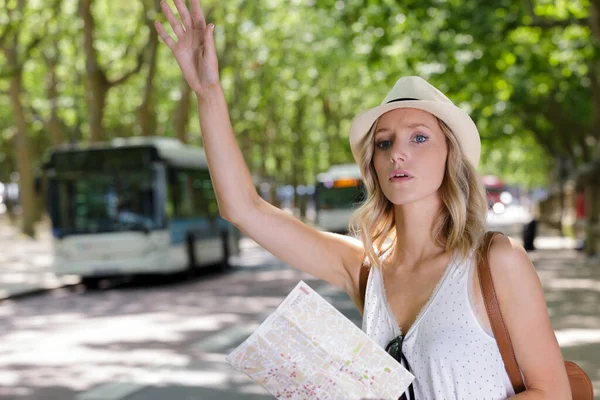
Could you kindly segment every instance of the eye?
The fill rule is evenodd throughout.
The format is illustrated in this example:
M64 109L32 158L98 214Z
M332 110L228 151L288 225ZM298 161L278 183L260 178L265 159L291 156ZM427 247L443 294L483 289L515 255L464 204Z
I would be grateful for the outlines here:
M381 140L376 143L376 147L382 149L386 149L390 147L392 143L391 141L387 140Z
M427 136L423 134L416 134L413 140L418 143L424 143L428 140L428 136Z

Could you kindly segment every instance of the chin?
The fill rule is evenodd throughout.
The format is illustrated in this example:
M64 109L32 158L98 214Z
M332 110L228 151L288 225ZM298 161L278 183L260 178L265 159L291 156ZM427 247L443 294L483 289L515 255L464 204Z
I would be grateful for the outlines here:
M393 193L385 196L387 197L387 198L392 204L397 205L407 205L418 201L424 197L416 195L413 193L400 194L398 193Z
M413 191L409 191L389 190L384 193L386 197L392 204L397 205L407 205L430 199L431 196L435 196L437 193L436 191L423 193L423 192L416 193Z

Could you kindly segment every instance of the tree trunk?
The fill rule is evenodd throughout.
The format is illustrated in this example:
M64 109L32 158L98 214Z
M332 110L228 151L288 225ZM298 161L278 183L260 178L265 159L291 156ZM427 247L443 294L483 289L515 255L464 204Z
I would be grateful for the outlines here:
M306 97L302 97L296 104L296 116L294 119L293 129L297 137L295 144L296 148L293 153L294 157L292 161L293 177L293 185L295 190L294 197L294 208L299 209L299 217L301 220L305 220L306 214L306 206L305 195L299 196L297 189L300 184L305 185L305 151L307 139L307 135L304 134L303 125L307 106Z
M276 173L274 181L273 190L273 204L280 209L282 205L280 200L281 200L277 194L276 188L283 182L284 182L282 170L283 166L283 159L282 152L283 146L280 139L278 134L275 138L273 142L274 149L273 154L275 161L275 169Z
M46 90L51 109L50 113L50 117L45 125L50 136L50 141L52 146L59 146L63 141L63 136L62 131L64 126L61 123L61 121L58 115L58 97L56 69L58 58L58 49L55 42L53 52L55 53L51 56L44 56L48 71L46 78Z
M16 129L16 133L13 138L15 149L15 156L17 168L19 175L19 198L22 209L21 224L21 231L25 234L31 237L35 237L35 203L31 153L28 138L27 125L23 106L21 101L22 85L22 68L15 68L15 72L10 79L9 93L14 122ZM16 67L16 60L7 60L12 67Z
M271 139L270 136L271 135L269 126L271 122L267 122L263 132L264 132L263 136L260 142L260 149L262 157L262 161L259 165L257 169L257 174L263 179L268 176L267 167L267 161L270 150L270 143Z
M154 91L153 80L156 70L156 57L157 49L155 43L150 50L150 63L147 76L142 103L137 110L137 118L141 136L151 136L155 134L156 128L156 111L155 109L152 95Z
M34 186L36 190L34 192L34 198L35 204L34 211L34 219L35 223L41 222L47 210L47 198L46 194L47 192L47 188L46 183L44 178L40 173L39 180L35 181Z
M585 251L588 256L596 256L598 252L597 244L600 238L599 226L600 214L600 183L595 175L585 180L586 212L585 237ZM592 131L596 139L600 139L600 80L598 75L600 70L600 66L596 58L591 62L590 69L590 73L591 89L593 97L594 117L594 127ZM600 44L600 4L596 1L590 1L590 27L597 44ZM600 140L596 145L595 157L600 157Z
M22 100L23 88L22 81L24 64L29 59L33 49L39 45L43 38L40 34L34 35L27 44L20 40L20 29L21 25L18 18L23 16L26 5L26 0L20 0L14 4L15 8L8 7L8 23L12 25L12 29L5 29L0 38L0 46L5 56L6 71L10 71L9 88L8 94L12 111L12 120L15 130L13 138L14 151L13 158L19 177L16 181L18 188L18 199L21 209L21 232L31 237L35 237L35 221L36 209L32 165L32 158L30 144L28 140L28 127ZM9 205L9 216L13 210Z
M84 49L86 70L85 74L86 78L86 96L88 108L90 135L90 142L97 142L105 139L103 127L103 119L107 95L110 88L117 86L125 82L134 74L140 71L142 65L144 60L144 50L150 43L145 44L140 52L138 53L136 66L131 70L123 74L120 78L109 81L105 72L99 64L96 50L94 46L94 28L95 24L91 9L91 4L93 0L80 0L80 5L79 10L83 25Z
M50 145L54 147L63 143L64 137L63 133L66 129L66 125L60 118L58 114L59 105L58 101L59 97L57 86L59 80L56 73L56 69L59 58L59 51L57 43L54 42L47 52L42 53L47 68L46 79L46 91L48 100L50 104L50 115L44 124L50 138ZM36 190L34 191L35 205L35 212L34 219L36 223L41 221L47 209L46 180L40 175L34 186ZM34 157L38 159L43 156L43 149L34 152Z
M7 141L2 150L7 154L10 154L0 165L2 169L2 174L0 178L8 182L13 180L10 177L11 173L16 170L15 160L14 153L14 143L9 142ZM6 207L6 214L9 218L9 221L12 226L16 226L17 222L12 198L9 198L7 192L5 192L6 197L4 199L4 203Z
M175 110L174 123L174 136L184 143L188 143L187 127L188 127L190 117L191 99L191 89L183 77L181 80L180 89L181 96L178 102L178 104Z
M333 109L331 101L328 99L324 99L322 107L325 120L325 130L328 147L327 153L328 157L328 164L333 165L342 162L346 155L340 150L340 145L345 140L343 137L341 128L342 120L339 115L339 112Z
M80 14L83 21L83 27L84 47L86 71L86 97L88 106L90 137L90 142L96 142L104 140L104 133L102 127L102 123L108 87L108 82L105 75L98 65L96 51L94 47L94 29L95 23L91 11L91 6L92 0L80 0Z
M89 84L87 94L89 109L89 131L90 135L89 138L90 142L99 142L104 140L105 138L103 127L103 119L106 101L107 89L99 82L96 79L92 78L88 82Z
M147 52L148 71L144 88L143 100L137 110L138 125L142 136L151 136L156 134L156 111L153 100L154 86L154 79L156 72L158 45L158 35L153 25L153 20L148 18L148 14L155 13L160 13L160 2L156 0L152 0L153 6L153 10L148 10L145 2L146 26L149 28L149 43L147 48Z
M599 238L598 231L600 228L599 224L600 206L600 191L599 184L593 180L587 180L585 184L586 206L585 235L585 253L591 257L598 255L598 250L597 246Z

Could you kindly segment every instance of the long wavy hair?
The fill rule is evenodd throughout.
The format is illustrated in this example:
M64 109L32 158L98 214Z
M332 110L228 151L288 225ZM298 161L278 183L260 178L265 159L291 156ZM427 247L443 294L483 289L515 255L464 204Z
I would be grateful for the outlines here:
M439 190L442 202L442 206L435 221L433 236L437 244L449 252L456 250L459 258L463 260L467 258L471 250L479 245L485 232L487 209L487 202L485 192L479 176L472 164L467 160L456 137L452 131L443 121L436 117L439 125L446 137L448 152L443 180ZM374 136L379 120L377 120L360 144L360 167L367 193L366 200L351 216L349 229L351 234L361 238L364 246L368 265L381 267L380 255L392 249L396 241L394 205L384 194L379 184L373 161L374 147Z

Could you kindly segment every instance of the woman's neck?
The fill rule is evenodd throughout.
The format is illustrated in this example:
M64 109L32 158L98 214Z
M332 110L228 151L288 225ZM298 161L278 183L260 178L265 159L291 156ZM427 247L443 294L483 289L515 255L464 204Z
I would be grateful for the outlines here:
M427 260L437 257L444 253L445 249L437 244L434 235L434 227L443 203L436 194L410 204L396 205L394 206L397 239L390 258L388 259L395 265L416 266Z

